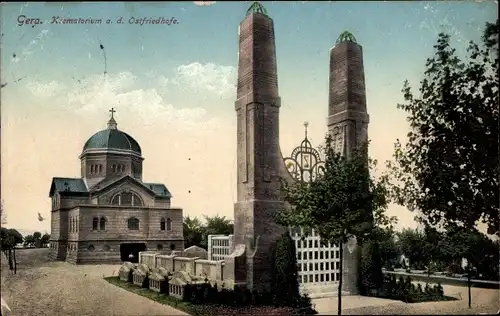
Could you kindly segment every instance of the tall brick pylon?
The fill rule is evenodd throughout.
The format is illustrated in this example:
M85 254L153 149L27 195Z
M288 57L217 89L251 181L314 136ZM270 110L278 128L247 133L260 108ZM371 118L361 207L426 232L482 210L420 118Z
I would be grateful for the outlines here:
M335 151L348 155L356 148L368 141L368 136L367 132L369 120L366 103L365 75L364 71L362 46L357 43L353 35L348 32L343 32L339 37L335 45L330 49L330 72L328 116L327 120L328 130L332 138ZM356 295L358 291L359 265L359 253L360 249L356 246L351 253L348 248L344 245L343 285L343 291Z
M234 251L226 260L224 274L234 281L236 286L245 286L252 290L262 291L269 290L271 261L270 257L271 247L285 230L274 222L272 214L285 206L280 199L280 176L286 172L279 144L279 110L281 101L278 91L276 52L273 21L260 3L254 2L248 10L246 18L239 25L239 55L236 108L237 118L237 201L234 208Z

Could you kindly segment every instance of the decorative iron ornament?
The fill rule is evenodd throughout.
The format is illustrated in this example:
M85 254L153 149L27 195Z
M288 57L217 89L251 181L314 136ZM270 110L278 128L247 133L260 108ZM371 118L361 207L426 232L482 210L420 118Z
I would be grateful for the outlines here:
M349 41L350 42L357 43L357 42L353 34L347 31L344 31L338 38L336 42L336 44L340 44L340 43Z
M290 175L297 181L308 182L314 181L318 175L324 174L324 162L321 158L320 153L314 148L312 146L307 136L307 131L308 123L304 122L305 132L305 138L300 145L293 150L290 157L284 158L284 162Z
M248 8L246 16L247 16L253 13L258 13L267 16L267 11L262 4L256 1Z

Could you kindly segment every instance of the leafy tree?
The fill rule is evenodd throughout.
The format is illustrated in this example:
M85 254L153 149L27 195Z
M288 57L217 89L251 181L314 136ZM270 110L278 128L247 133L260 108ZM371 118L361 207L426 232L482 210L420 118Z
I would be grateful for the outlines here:
M207 216L204 217L205 221L205 225L203 226L202 233L203 238L202 242L202 246L207 249L208 245L208 235L229 235L233 233L234 227L232 221L224 216L215 215L211 217Z
M202 225L201 221L196 217L192 218L188 216L184 218L183 225L183 231L185 247L186 248L190 247L194 245L201 246L203 238L203 231L204 227Z
M35 245L35 237L34 239L33 235L26 235L24 238L24 246L26 247L30 247Z
M16 273L16 268L17 266L15 252L15 246L19 243L23 243L23 238L21 234L17 230L13 229L9 229L2 227L0 234L0 240L1 250L5 253L8 258L9 265L10 269Z
M423 236L424 238L422 243L423 253L423 257L420 259L426 269L430 279L430 274L440 268L440 264L442 260L446 258L443 254L442 249L444 234L440 232L434 227L430 225L425 221L420 221L424 225Z
M34 234L33 232L34 243L36 248L40 248L41 246L41 240L42 234L39 232L35 232Z
M218 234L227 235L232 234L234 230L234 226L231 220L226 218L227 217L223 216L216 215L211 217L209 216L204 216L206 224L205 228L205 232L207 235L214 234Z
M498 241L494 242L481 232L456 225L449 227L441 244L441 250L446 257L455 262L459 261L463 258L466 258L470 266L475 268L478 274L480 273L484 279L498 280L498 266L500 249Z
M408 259L411 267L418 269L422 268L424 263L422 259L425 257L425 250L422 246L424 242L425 238L423 232L415 229L404 229L399 233L397 234L398 238L397 244L401 253Z
M224 216L214 215L216 216L204 216L205 224L196 217L192 218L188 216L184 218L183 225L183 230L185 242L185 248L195 245L208 249L208 235L227 235L232 234L234 229L232 221Z
M8 233L12 236L15 243L14 245L16 245L23 242L23 238L21 234L15 229L8 229Z
M427 59L424 78L421 82L419 97L415 96L408 82L405 82L403 90L405 102L397 107L408 113L408 119L411 129L408 135L408 141L403 147L398 139L394 155L396 162L388 164L397 182L394 186L394 194L399 204L407 206L411 210L419 210L429 221L431 225L443 224L450 225L458 223L472 230L479 219L487 224L489 233L500 233L500 219L499 215L500 196L499 181L500 177L499 152L499 78L498 39L499 23L497 19L496 23L487 23L481 45L471 42L468 49L469 56L465 62L460 59L450 44L450 36L441 33L435 46L436 52L434 57Z
M399 257L401 253L399 249L395 239L396 233L392 228L385 228L387 229L376 227L376 233L377 237L374 239L378 240L380 251L380 255L383 265L388 269L392 269L397 263Z
M50 235L46 233L41 237L41 245L44 247L46 247L50 240Z
M367 144L355 150L347 157L335 152L331 144L331 139L328 135L324 149L326 158L325 163L324 173L310 183L296 182L289 184L283 181L282 188L284 200L289 203L289 207L276 214L276 219L278 223L286 227L307 227L315 230L324 242L329 242L340 245L340 275L342 275L343 263L343 244L347 242L349 238L355 237L360 244L369 237L373 230L372 218L376 224L380 222L386 224L388 220L384 213L388 202L387 195L386 178L376 179L370 175L370 167L374 167L374 162L368 159ZM341 312L341 298L342 276L339 281L339 315Z

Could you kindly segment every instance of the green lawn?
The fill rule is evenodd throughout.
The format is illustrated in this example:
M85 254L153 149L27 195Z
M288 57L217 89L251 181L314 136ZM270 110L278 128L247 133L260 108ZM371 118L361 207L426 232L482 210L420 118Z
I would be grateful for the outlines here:
M122 281L117 276L103 278L108 282L114 285L162 304L168 305L175 308L183 311L193 316L212 316L220 315L224 316L243 315L265 315L280 316L291 315L294 313L288 308L277 308L269 306L256 306L234 307L214 305L204 304L197 305L174 298L164 294L159 294L146 288L142 288L131 283Z

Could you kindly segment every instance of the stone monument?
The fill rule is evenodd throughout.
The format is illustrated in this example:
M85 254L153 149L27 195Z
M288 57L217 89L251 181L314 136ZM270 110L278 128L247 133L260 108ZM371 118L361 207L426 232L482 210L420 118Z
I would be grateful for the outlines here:
M362 46L357 43L355 37L347 31L341 34L334 46L330 51L330 67L329 100L327 126L333 141L335 150L349 156L354 148L361 146L368 141L367 128L368 130L369 117L367 113L365 81L363 62ZM352 294L357 294L357 288L359 257L357 252L361 249L352 246L343 248L344 263L343 276L343 290Z
M234 286L245 286L251 290L264 291L269 290L270 274L270 248L285 230L275 222L271 214L284 208L285 204L280 199L280 177L289 176L284 163L279 144L279 109L281 105L278 89L275 38L273 21L260 3L256 2L248 9L246 18L239 25L239 55L236 108L237 118L237 199L234 210L234 251L226 260L228 278L234 280Z

